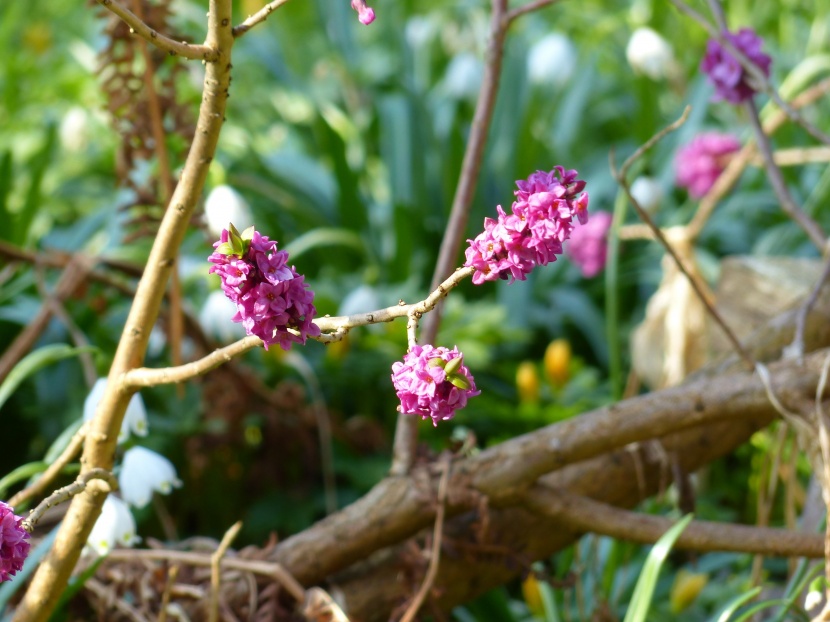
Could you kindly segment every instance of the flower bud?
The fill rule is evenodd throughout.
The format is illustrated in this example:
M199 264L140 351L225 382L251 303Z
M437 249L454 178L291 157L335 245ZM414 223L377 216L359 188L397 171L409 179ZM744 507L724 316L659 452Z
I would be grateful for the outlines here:
M523 403L535 403L539 401L540 391L540 380L536 364L530 361L525 361L519 364L516 374L516 385L520 401Z
M237 228L245 229L251 226L254 220L249 206L243 197L233 188L227 185L220 185L213 188L206 198L204 208L206 222L211 235L218 238L222 231L228 227L228 223L233 223Z
M576 69L577 53L573 44L567 36L561 33L554 32L547 35L538 41L529 51L527 65L528 77L531 83L538 84L552 84L556 86L563 86L570 78Z
M571 348L569 342L564 339L556 339L549 344L544 355L544 368L546 376L551 385L558 388L564 386L568 381L570 374L569 370L571 355Z
M626 49L626 56L629 63L636 73L644 74L653 80L659 80L670 76L674 67L674 60L672 47L664 38L652 29L642 26L633 32Z
M525 601L531 613L538 618L544 618L544 607L538 580L532 571L521 584L522 593Z
M692 573L682 569L677 572L670 594L670 602L672 613L677 614L684 610L693 603L708 582L708 575L704 573Z

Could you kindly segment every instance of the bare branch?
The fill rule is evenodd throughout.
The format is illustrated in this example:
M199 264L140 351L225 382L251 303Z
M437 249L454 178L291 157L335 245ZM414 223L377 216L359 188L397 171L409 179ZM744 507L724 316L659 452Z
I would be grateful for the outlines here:
M655 543L674 523L669 519L625 510L559 489L551 489L538 484L526 492L525 504L533 511L553 519L578 532L588 532L641 543ZM824 554L823 537L817 534L778 529L694 520L684 531L675 544L675 548L702 552L723 551L789 557L821 558Z
M238 521L227 530L218 546L216 551L211 556L211 592L209 610L209 622L217 622L219 614L219 600L221 585L221 565L222 559L233 540L235 539L242 527L242 522Z
M235 38L240 37L252 28L260 23L264 22L269 17L271 13L289 1L287 0L274 0L263 7L263 8L253 15L248 16L242 23L234 27L232 31Z
M184 42L178 42L158 32L151 28L135 14L115 0L95 0L100 4L120 18L130 27L131 31L160 49L165 51L172 55L178 55L191 60L203 60L209 62L217 61L219 55L217 50L205 45L192 44Z
M27 531L32 532L35 526L46 511L53 507L69 500L86 489L89 482L93 480L101 480L108 485L110 491L118 489L118 483L113 474L105 469L96 469L87 471L78 477L76 481L55 491L30 512L26 519L22 521L21 526Z
M556 3L559 0L535 0L523 5L508 11L503 18L504 19L505 27L509 27L512 22L519 17L526 14L540 9Z

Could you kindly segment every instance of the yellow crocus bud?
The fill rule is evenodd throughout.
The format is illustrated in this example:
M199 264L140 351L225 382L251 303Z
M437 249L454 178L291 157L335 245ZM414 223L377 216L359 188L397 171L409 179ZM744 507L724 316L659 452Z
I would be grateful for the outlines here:
M670 594L670 603L672 612L676 614L684 610L691 605L708 582L708 575L704 573L694 573L681 569L676 576Z
M564 339L556 339L549 344L544 355L544 367L546 376L549 382L555 387L561 387L566 384L569 378L569 367L571 356L571 348L569 342Z
M518 366L516 374L516 385L521 403L535 403L539 401L540 387L540 381L536 366L532 361L524 361Z
M529 609L534 616L539 617L544 617L544 607L539 582L534 573L531 572L523 582L521 586L524 599Z

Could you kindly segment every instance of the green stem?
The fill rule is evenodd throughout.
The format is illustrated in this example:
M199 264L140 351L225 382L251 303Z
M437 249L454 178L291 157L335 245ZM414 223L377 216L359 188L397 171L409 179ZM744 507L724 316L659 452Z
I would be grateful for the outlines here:
M609 356L609 371L612 400L617 401L622 397L623 381L621 342L619 327L619 253L620 247L619 232L624 222L628 203L625 193L619 190L615 201L612 225L609 232L608 245L608 257L605 273L605 300L606 334Z

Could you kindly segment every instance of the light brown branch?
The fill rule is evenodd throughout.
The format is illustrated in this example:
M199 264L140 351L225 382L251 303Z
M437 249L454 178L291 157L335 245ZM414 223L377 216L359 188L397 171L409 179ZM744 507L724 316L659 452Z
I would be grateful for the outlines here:
M112 473L104 469L91 469L79 476L76 481L55 491L37 505L21 523L22 527L27 531L31 532L47 510L69 500L85 490L91 480L100 480L106 483L111 491L118 489L118 482Z
M215 62L219 57L218 51L207 44L202 45L178 42L154 30L136 15L116 0L95 0L100 4L120 18L130 27L132 32L162 50L172 55L178 55L188 59Z
M209 608L209 622L217 622L219 613L219 601L221 586L221 565L222 559L233 540L235 539L242 527L242 522L239 521L230 528L225 533L217 549L211 556L211 594Z
M204 90L195 136L179 182L162 220L131 308L112 364L106 389L86 437L82 462L84 471L96 468L112 469L116 443L122 420L133 391L122 383L122 375L140 365L144 357L151 328L157 318L170 272L175 264L175 258L205 181L223 123L230 79L230 54L233 43L230 0L209 0L207 47L217 53L206 66ZM50 553L39 567L14 617L14 622L41 622L49 618L76 564L83 546L100 512L108 491L92 482L85 491L74 498L60 528Z
M235 38L241 37L252 28L260 23L264 22L269 17L271 13L289 1L287 0L274 0L267 4L255 14L249 16L240 24L234 27L232 32Z
M512 22L519 17L526 14L540 9L556 3L559 0L534 0L524 5L515 8L508 11L504 16L505 27L509 27Z
M620 539L649 544L655 543L674 523L670 519L625 510L559 489L551 489L538 484L526 492L525 504L533 511L553 519L570 529L582 533L589 532ZM676 549L704 552L722 551L727 552L752 553L770 556L820 558L824 556L823 537L817 534L779 529L694 520L686 529L674 545Z
M83 424L79 430L73 435L64 451L57 458L32 484L15 494L8 502L9 506L16 507L34 498L44 494L52 485L54 481L67 465L71 463L80 452L83 444L88 424Z

